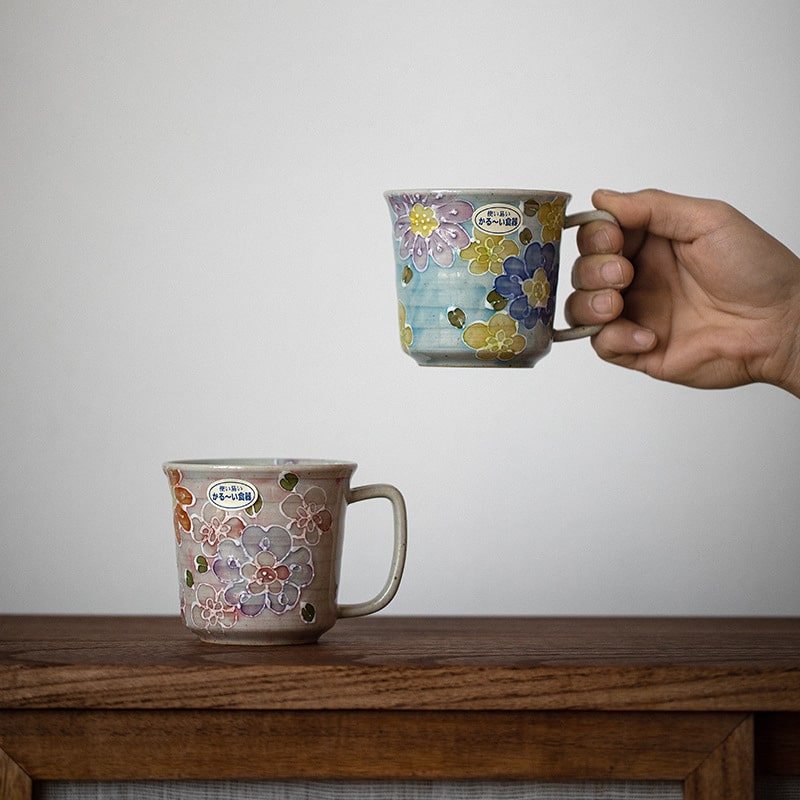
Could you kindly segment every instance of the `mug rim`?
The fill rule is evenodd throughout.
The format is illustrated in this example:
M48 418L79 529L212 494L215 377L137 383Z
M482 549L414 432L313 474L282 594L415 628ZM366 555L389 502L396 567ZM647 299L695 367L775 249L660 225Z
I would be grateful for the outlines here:
M571 199L572 193L561 190L505 188L487 188L422 188L387 190L383 192L384 198L413 194L440 194L444 195L461 194L483 195L487 196L496 194L525 196L538 195L559 195Z
M193 471L228 472L258 472L264 474L280 473L290 468L302 470L313 470L319 472L331 472L344 469L355 470L357 464L351 461L310 458L281 458L277 458L179 459L163 462L162 470L178 469L184 472Z

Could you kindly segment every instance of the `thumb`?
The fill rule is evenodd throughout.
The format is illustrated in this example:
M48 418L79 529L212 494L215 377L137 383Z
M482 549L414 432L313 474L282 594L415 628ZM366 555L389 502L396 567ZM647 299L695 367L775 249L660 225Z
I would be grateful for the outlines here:
M614 215L623 228L645 230L658 236L684 242L691 242L715 228L719 224L712 213L717 205L716 201L688 197L653 189L622 193L609 190L597 190L591 198L595 207L609 212Z

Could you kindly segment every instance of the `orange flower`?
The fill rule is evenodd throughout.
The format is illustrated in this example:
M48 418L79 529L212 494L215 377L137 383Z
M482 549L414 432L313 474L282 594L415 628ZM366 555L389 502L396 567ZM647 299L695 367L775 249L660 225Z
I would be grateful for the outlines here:
M177 542L180 546L183 531L189 532L191 529L191 522L188 514L186 508L192 505L195 501L193 494L187 489L179 484L182 479L182 475L180 471L175 469L166 470L173 499L173 507L174 511L173 516L174 528Z

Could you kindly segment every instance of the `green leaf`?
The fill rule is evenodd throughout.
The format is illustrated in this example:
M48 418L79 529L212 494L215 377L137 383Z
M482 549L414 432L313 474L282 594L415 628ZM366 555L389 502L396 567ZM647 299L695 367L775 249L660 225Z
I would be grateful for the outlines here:
M497 311L504 309L509 301L501 295L496 290L492 290L487 296L487 302L491 308Z
M194 584L194 579L192 574L190 570L186 570L185 580L187 587L192 588Z
M263 501L260 495L259 495L253 505L245 509L246 513L251 516L256 516L260 512L263 507Z
M533 238L533 234L529 228L526 227L521 230L519 235L520 241L523 245L527 245L531 242Z
M403 286L408 285L411 281L414 274L411 268L407 264L402 271L401 281Z
M315 608L313 604L304 602L301 606L301 616L304 622L309 623L313 622L316 616L316 612Z
M530 199L524 202L523 209L525 216L535 216L539 209L540 205L535 199Z
M202 574L206 573L209 569L208 561L205 557L201 555L196 558L196 564L198 572Z
M463 328L466 321L466 315L462 309L456 307L448 310L447 316L451 325L459 329Z
M291 472L287 472L282 474L279 480L279 484L285 491L290 492L297 486L299 479L297 475Z

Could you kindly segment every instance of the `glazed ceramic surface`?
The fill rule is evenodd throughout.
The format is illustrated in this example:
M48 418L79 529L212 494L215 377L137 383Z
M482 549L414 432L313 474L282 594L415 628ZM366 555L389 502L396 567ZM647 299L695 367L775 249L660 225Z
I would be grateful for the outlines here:
M559 264L559 248L570 194L558 191L489 189L483 190L396 191L384 193L392 214L401 347L421 365L449 366L531 367L551 349ZM597 332L593 330L573 329L562 338L575 338Z
M198 461L167 462L164 466L171 490L182 616L187 626L205 641L253 644L279 644L315 641L342 616L357 616L375 612L392 600L402 575L406 548L405 505L398 490L385 484L350 489L350 479L356 467L354 463L285 459ZM387 497L394 507L395 543L390 576L381 594L366 603L342 606L337 604L346 504L373 497Z

